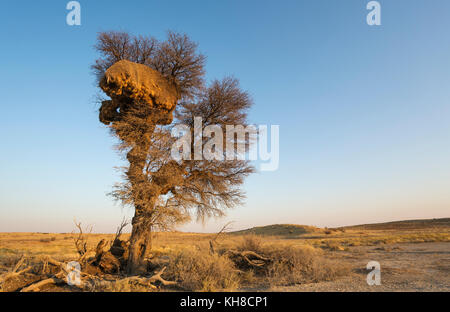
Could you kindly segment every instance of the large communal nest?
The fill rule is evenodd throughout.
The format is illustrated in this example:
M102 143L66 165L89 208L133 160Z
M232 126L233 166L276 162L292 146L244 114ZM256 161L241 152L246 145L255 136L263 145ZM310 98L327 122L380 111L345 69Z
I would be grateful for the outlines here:
M100 121L105 124L120 120L125 113L137 103L144 103L151 110L153 114L157 115L156 124L170 124L173 119L173 112L179 98L179 93L175 84L164 77L157 71L145 65L125 60L121 60L109 67L100 81L100 87L112 100L103 101L100 110Z

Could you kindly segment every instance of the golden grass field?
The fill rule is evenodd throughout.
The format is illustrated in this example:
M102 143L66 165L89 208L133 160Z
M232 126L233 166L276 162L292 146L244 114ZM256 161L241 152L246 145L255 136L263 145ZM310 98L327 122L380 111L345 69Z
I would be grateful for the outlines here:
M436 219L423 221L406 221L402 223L389 223L329 229L295 225L276 225L229 233L223 233L216 241L216 250L251 250L280 260L268 270L263 273L252 270L235 270L241 272L237 276L232 272L236 268L221 256L212 256L208 254L210 240L217 234L209 234L174 232L156 233L153 239L151 257L157 262L163 259L170 262L166 275L184 285L180 290L214 291L219 290L278 290L287 291L310 290L394 290L385 284L383 288L366 288L364 267L368 260L383 259L388 266L384 272L397 272L400 290L415 290L414 285L407 281L419 281L428 274L421 287L426 290L435 286L435 290L448 290L450 286L450 219ZM36 257L47 255L60 261L69 261L77 258L77 253L74 243L77 233L0 233L0 274L7 273L21 256ZM114 234L86 234L88 246L93 249L101 239L113 240ZM92 289L96 291L125 291L129 290L146 291L146 288L116 285L115 287ZM433 267L421 275L420 268L411 268L416 262L426 266L427 261L433 262ZM211 275L224 275L225 280L215 281ZM436 282L433 275L427 276L436 268ZM287 263L295 264L296 268L288 268ZM296 270L301 266L307 266L307 269ZM202 272L205 267L210 267L209 271ZM352 276L346 285L345 280ZM199 263L198 267L193 269Z

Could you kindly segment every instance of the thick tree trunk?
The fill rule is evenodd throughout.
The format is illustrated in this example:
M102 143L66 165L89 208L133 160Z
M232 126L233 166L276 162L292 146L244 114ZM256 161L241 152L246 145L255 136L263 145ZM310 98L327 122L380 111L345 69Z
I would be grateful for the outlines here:
M145 166L147 153L150 143L145 141L131 149L127 155L130 165L127 175L132 187L132 191L136 207L135 208L135 215L132 220L132 233L130 239L129 252L129 256L127 264L127 273L130 275L134 275L138 273L142 264L148 248L150 248L149 244L151 236L151 222L150 217L154 204L154 198L151 197L147 198L149 194L145 194L145 184L148 183L147 178L143 171Z
M138 274L140 269L143 264L143 261L147 252L150 247L151 227L142 215L139 215L139 210L136 210L135 216L133 217L132 224L132 232L130 240L129 251L129 256L127 266L127 274L132 275Z

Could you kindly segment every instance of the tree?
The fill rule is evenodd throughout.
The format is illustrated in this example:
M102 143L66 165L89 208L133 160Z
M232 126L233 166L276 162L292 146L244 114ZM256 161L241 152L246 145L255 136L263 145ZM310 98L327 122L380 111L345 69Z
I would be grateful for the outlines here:
M134 207L135 211L132 223L127 270L128 274L136 274L150 247L151 234L153 230L166 230L195 216L201 220L213 216L223 216L226 209L241 204L245 196L241 188L244 178L255 170L247 160L198 160L190 159L174 160L171 155L171 149L177 138L170 136L174 126L182 124L189 126L190 134L194 135L194 117L201 117L203 129L209 125L216 125L223 129L228 125L246 125L247 113L253 102L246 92L242 91L237 80L232 77L214 81L207 87L204 81L204 56L197 52L197 45L185 35L169 32L166 41L161 42L151 37L137 37L121 32L106 32L99 34L95 48L101 55L92 67L97 77L100 88L112 99L103 101L100 110L100 121L108 125L113 135L119 138L118 150L126 154L129 166L124 169L124 182L116 185L112 195L124 204ZM204 137L201 142L202 146L207 143L208 138ZM223 144L230 139L224 135ZM250 141L246 139L244 144L249 145Z

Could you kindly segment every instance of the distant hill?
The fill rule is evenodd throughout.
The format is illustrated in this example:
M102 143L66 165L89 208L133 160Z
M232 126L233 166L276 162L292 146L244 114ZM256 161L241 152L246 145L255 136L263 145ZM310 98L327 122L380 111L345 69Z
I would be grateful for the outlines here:
M263 235L274 236L281 236L300 235L320 231L320 229L316 227L303 225L283 224L276 224L274 225L262 226L238 231L230 232L230 234L244 235L247 234Z
M387 230L416 229L435 228L450 227L450 218L441 218L439 219L429 219L409 220L389 222L381 223L369 224L357 225L351 226L339 227L339 229L344 229L367 230Z
M383 223L367 224L339 227L333 229L366 230L411 230L416 229L439 228L450 228L450 218L443 218L439 219L433 219L411 220L388 222ZM233 232L229 232L229 234L244 235L249 234L273 236L296 236L311 233L322 233L326 231L326 227L325 229L312 226L289 224L275 224L273 225L261 226Z

